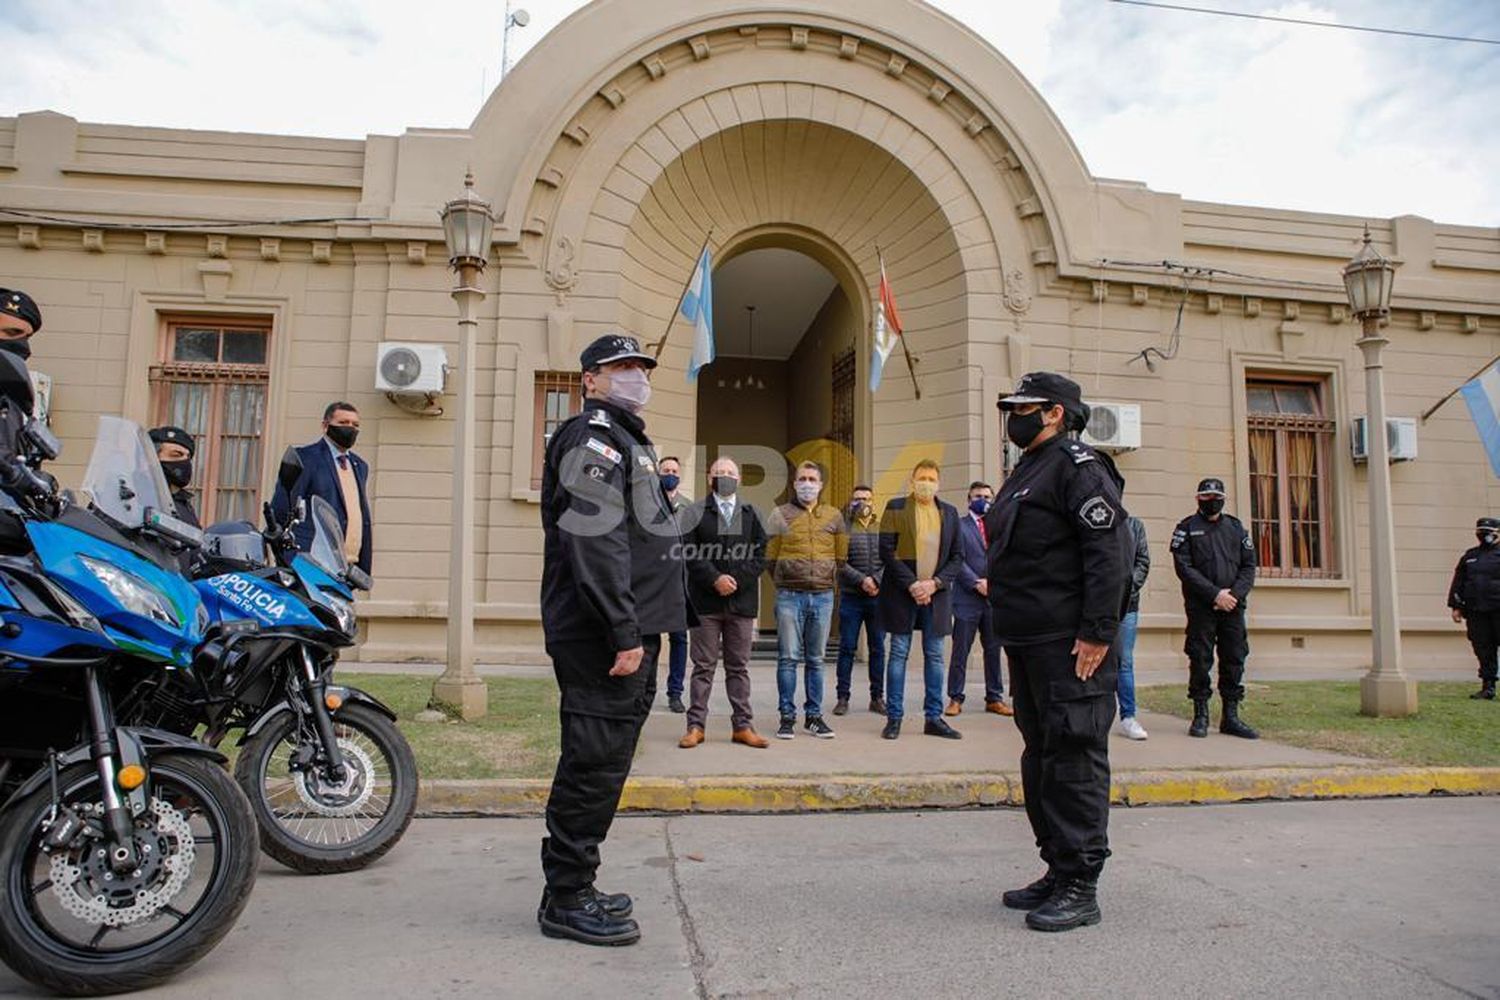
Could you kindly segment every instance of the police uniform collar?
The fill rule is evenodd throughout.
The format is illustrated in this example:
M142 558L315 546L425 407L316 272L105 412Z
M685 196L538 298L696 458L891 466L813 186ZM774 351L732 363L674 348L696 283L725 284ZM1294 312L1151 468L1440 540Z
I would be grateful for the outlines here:
M586 398L583 404L584 411L603 411L610 419L619 423L634 434L644 429L644 421L637 415L622 407L607 400L599 398Z

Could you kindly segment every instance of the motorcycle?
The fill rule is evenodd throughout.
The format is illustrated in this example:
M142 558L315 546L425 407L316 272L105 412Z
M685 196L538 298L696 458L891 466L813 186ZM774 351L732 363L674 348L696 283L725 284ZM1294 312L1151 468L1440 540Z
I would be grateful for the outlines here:
M337 514L325 500L316 496L279 523L270 505L265 505L266 529L261 532L247 522L232 522L207 528L201 559L191 574L214 623L208 647L192 674L163 675L139 690L127 710L130 718L185 734L197 732L205 745L219 747L234 730L241 730L234 772L260 827L262 851L287 867L308 874L345 872L368 866L398 843L415 813L418 779L414 753L395 723L396 713L365 691L332 682L339 649L354 644L353 588L369 589L369 577L346 561ZM277 477L290 490L302 468L295 449L288 449ZM311 545L300 553L292 532L305 519L311 522Z
M79 505L38 469L61 450L48 431L31 420L20 434L20 461L6 461L0 503L0 877L0 960L37 986L71 995L93 995L141 989L162 982L204 956L232 927L247 901L256 876L257 832L247 799L222 767L225 756L180 734L124 723L111 707L144 679L190 669L209 621L203 602L176 570L176 549L192 542L196 530L170 517L171 497L149 441L136 424L104 416L85 480L93 504ZM0 354L0 390L29 412L30 381L24 366Z

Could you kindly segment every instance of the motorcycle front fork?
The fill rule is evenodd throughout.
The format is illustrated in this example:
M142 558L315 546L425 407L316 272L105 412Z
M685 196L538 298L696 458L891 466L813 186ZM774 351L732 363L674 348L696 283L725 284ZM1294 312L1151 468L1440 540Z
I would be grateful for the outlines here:
M85 688L89 750L100 782L110 866L118 873L138 867L134 829L135 810L128 797L122 796L118 783L122 748L116 735L112 706L102 676L103 666L96 665L85 668ZM57 763L54 755L47 765L52 769L54 822L49 834L49 841L72 839L71 833L81 829L81 819L61 801L61 793L57 785Z
M339 743L334 730L331 711L326 701L328 684L327 679L318 669L310 651L306 645L299 647L302 664L302 685L318 737L323 750L326 770L331 781L338 783L345 779L346 772Z

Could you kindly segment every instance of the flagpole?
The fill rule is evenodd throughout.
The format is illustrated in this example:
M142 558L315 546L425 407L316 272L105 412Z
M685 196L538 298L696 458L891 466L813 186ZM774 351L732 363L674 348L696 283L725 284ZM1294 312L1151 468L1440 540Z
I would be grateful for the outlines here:
M688 277L678 298L674 304L667 326L662 336L656 344L653 353L655 358L659 359L663 350L676 316L680 311L682 303L691 286L703 253L708 247L714 228L712 224L708 229L703 243L698 254L694 256L692 265Z
M904 330L898 332L898 338L903 348L903 353L908 365L908 369L913 383L915 398L921 400L920 386L915 373L914 362L908 347ZM877 244L877 257L882 279L885 280L883 254Z
M1499 355L1488 362L1470 376L1462 381L1459 386L1450 391L1440 400L1421 415L1420 420L1424 424L1432 414L1454 396L1461 391L1464 385L1481 375L1500 359Z

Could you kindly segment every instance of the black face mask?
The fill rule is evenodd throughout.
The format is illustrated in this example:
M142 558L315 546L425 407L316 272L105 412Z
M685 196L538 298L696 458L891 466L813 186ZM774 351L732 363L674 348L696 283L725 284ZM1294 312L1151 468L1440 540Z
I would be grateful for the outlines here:
M359 428L341 425L330 425L326 432L328 437L339 447L346 450L352 448L357 439L359 432Z
M1213 498L1198 501L1198 510L1204 517L1211 518L1218 516L1223 510L1225 503L1224 498Z
M716 495L722 498L727 499L735 495L740 481L732 477L726 476L718 476L713 478L713 488Z
M169 461L163 459L160 463L169 486L175 489L182 489L187 487L192 477L192 459Z
M31 348L29 338L24 339L0 339L0 350L4 350L16 355L24 360L28 359L31 355Z
M1011 412L1006 421L1006 433L1010 441L1023 450L1032 444L1045 426L1043 411L1039 409L1031 413L1023 415Z
M1486 532L1476 532L1476 539L1483 545L1487 547L1494 547L1500 540L1500 535L1492 531Z

